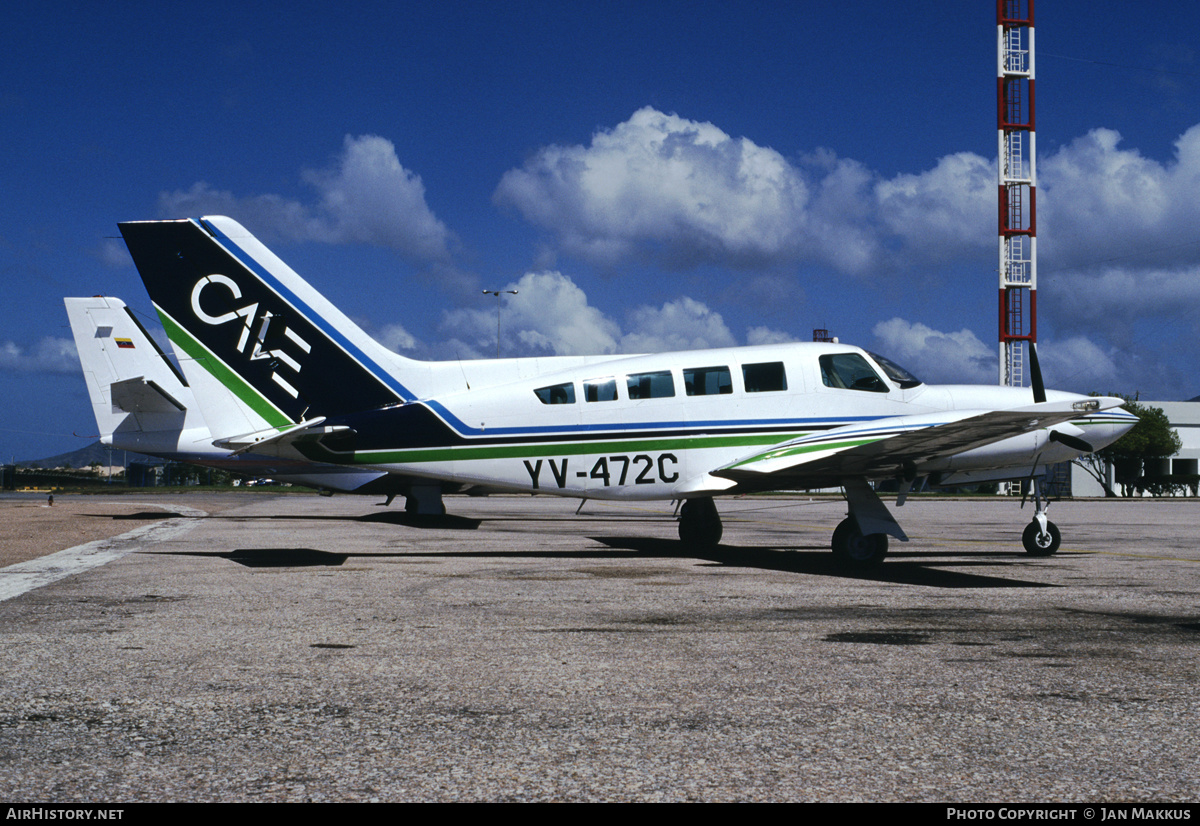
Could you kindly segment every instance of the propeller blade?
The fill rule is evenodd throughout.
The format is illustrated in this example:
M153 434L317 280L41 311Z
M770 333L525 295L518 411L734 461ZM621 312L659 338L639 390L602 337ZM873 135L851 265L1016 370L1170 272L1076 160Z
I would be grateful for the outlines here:
M1051 430L1048 439L1052 441L1058 442L1070 448L1086 453L1092 453L1095 449L1091 444L1080 438Z
M1036 344L1030 340L1029 345L1029 360L1034 402L1041 403L1046 401L1045 387L1036 350Z

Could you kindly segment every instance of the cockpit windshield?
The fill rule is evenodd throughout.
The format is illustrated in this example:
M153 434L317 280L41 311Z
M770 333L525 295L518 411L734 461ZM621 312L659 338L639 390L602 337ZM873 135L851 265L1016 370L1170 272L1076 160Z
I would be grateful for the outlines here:
M921 385L922 381L907 370L887 358L873 352L867 351L871 357L884 371L888 378L904 389L908 389Z

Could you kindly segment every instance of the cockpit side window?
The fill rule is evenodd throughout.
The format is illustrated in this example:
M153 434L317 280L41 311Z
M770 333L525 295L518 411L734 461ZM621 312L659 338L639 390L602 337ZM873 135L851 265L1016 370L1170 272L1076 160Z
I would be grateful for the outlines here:
M778 391L782 391L787 389L786 373L782 362L764 363L743 365L743 374L745 389L747 393Z
M708 367L683 369L683 377L687 396L728 394L732 393L731 373L727 366Z
M574 383L568 382L561 384L535 389L534 392L542 404L574 404L576 400Z
M823 385L828 387L876 392L888 392L889 388L862 356L856 353L842 353L820 356L819 361Z

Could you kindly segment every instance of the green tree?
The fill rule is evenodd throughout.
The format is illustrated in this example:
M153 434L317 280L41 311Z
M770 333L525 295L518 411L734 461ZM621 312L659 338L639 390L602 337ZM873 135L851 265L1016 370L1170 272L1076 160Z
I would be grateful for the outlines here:
M1093 454L1099 461L1113 465L1115 481L1122 486L1122 495L1131 496L1142 476L1146 460L1166 458L1177 453L1182 446L1180 438L1172 428L1163 409L1138 403L1136 398L1122 394L1108 394L1117 396L1125 400L1124 408L1138 417L1139 421L1129 432L1112 444ZM1093 462L1081 465L1103 485L1108 496L1116 495L1107 486L1097 465Z

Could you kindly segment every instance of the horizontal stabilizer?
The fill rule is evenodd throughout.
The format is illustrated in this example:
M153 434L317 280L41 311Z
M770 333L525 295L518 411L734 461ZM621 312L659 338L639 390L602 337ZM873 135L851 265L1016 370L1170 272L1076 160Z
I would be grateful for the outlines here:
M141 376L111 383L111 400L114 412L123 411L129 413L168 413L185 412L186 406L152 380L148 380Z
M301 422L281 430L273 428L232 438L219 439L214 442L215 446L231 450L235 455L252 450L258 452L277 453L287 446L300 442L314 442L331 435L347 435L354 432L352 428L345 426L321 426L326 417L319 418Z

